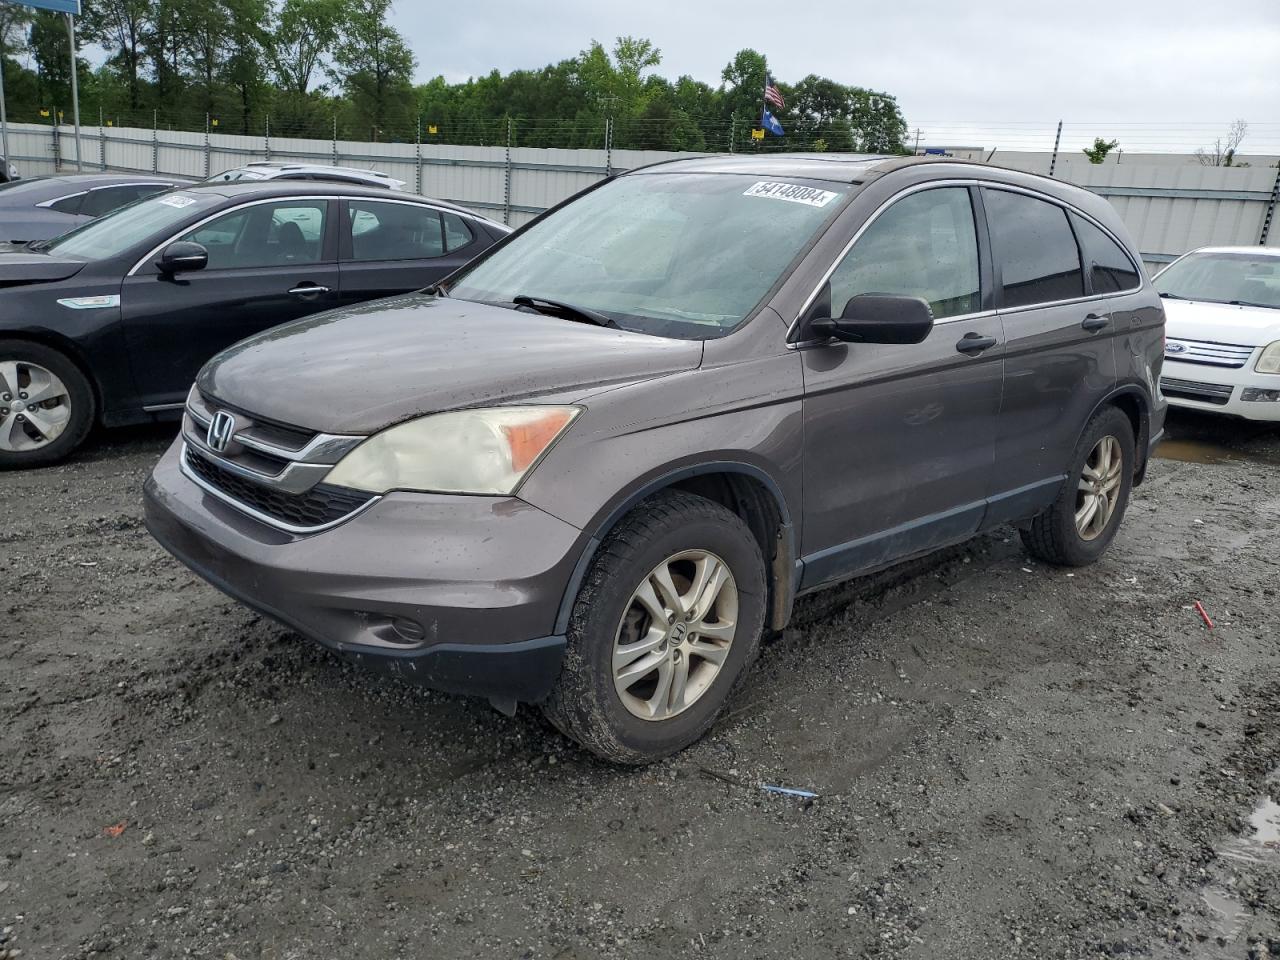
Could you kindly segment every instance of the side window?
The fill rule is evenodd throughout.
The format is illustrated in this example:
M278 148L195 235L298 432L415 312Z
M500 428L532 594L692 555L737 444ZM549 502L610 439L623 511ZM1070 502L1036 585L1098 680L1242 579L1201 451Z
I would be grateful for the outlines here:
M1110 236L1093 224L1072 213L1071 218L1084 255L1085 265L1091 278L1093 293L1098 294L1131 290L1140 287L1140 275L1128 255Z
M1085 294L1079 251L1064 209L1055 204L1025 195L1002 190L984 189L983 195L992 241L993 254L1002 276L1003 307L1015 307L1078 298Z
M474 240L474 235L471 229L461 217L451 213L444 213L443 219L445 234L445 246L447 251L451 253L468 245Z
M180 238L202 244L210 251L207 270L248 268L317 263L321 261L328 204L324 201L286 201L278 203L255 205L220 217Z
M896 201L871 224L830 277L832 310L838 315L852 296L873 293L920 297L929 302L936 320L981 310L978 251L972 206L967 188L948 187L923 190Z
M429 259L443 256L445 252L444 230L440 214L431 208L415 204L353 199L349 200L352 260L359 261Z
M49 204L49 208L58 212L67 214L76 215L80 213L85 194L78 194L77 195L62 198L53 203Z

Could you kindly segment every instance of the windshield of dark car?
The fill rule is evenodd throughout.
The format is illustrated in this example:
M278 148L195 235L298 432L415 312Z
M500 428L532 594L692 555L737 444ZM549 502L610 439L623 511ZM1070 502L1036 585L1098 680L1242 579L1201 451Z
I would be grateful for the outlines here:
M138 244L152 240L162 243L169 231L190 220L193 214L214 207L225 198L219 195L175 191L143 199L118 209L49 241L37 245L33 248L53 255L93 261L110 259Z
M450 297L509 305L518 295L561 302L599 312L629 330L695 339L718 336L737 325L752 312L800 252L838 210L849 186L827 182L767 179L756 175L656 173L624 176L585 195L533 225L449 285Z
M1182 299L1259 306L1280 309L1280 257L1224 252L1194 254L1172 264L1154 280L1154 285L1160 294Z

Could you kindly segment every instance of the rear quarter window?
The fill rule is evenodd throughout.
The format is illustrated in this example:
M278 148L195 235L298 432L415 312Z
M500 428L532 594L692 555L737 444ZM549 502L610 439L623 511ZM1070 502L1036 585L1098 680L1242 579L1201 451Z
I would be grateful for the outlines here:
M1072 214L1071 219L1080 243L1085 268L1090 278L1093 293L1102 294L1136 289L1141 285L1140 275L1136 266L1121 246L1100 228L1076 214Z

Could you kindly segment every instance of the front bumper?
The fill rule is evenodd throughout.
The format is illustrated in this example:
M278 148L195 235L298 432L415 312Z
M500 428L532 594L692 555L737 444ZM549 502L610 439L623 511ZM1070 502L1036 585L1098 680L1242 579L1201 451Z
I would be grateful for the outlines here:
M220 590L303 635L365 665L438 689L508 701L537 702L545 697L559 674L565 640L554 629L583 534L576 528L516 498L477 497L392 493L346 522L319 533L299 537L265 525L201 490L179 467L180 441L164 455L145 486L146 527L170 553Z
M1242 368L1231 368L1206 364L1181 362L1169 356L1165 357L1161 378L1161 391L1171 406L1262 421L1280 421L1280 400L1262 401L1243 399L1246 391L1280 391L1280 376L1256 373L1253 368L1257 353Z

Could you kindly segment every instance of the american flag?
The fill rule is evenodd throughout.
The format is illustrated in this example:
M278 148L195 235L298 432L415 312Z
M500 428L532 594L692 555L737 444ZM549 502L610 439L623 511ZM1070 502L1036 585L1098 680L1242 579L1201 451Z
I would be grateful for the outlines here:
M767 76L764 94L765 101L773 104L779 108L785 107L785 101L773 80L772 76Z

